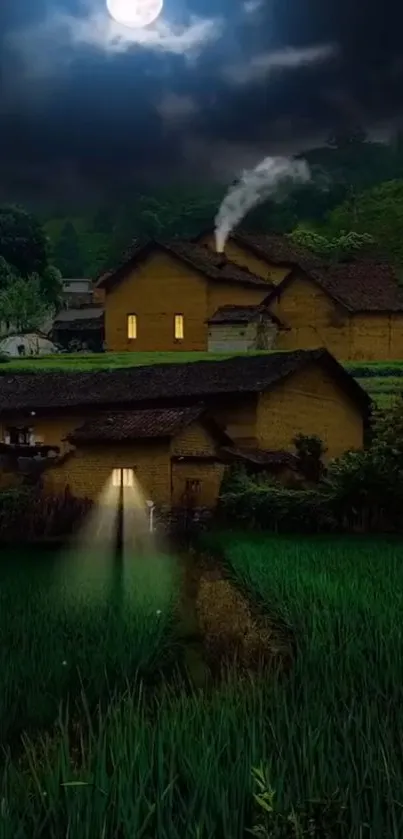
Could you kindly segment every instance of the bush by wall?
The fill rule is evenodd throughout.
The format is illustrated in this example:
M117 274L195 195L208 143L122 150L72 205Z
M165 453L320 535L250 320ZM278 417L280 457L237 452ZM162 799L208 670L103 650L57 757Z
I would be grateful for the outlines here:
M20 488L0 492L0 539L7 542L26 543L39 540L63 539L72 533L82 522L92 506L92 502L88 499L80 499L73 496L67 488L65 492L59 495L45 495L38 491L37 487L24 486Z
M371 444L365 451L348 452L338 459L332 461L316 483L297 489L287 488L266 477L249 475L243 469L235 469L227 474L221 488L219 514L226 519L241 521L249 527L272 530L276 532L324 532L329 531L360 532L403 532L403 399L388 411L379 411L374 415Z

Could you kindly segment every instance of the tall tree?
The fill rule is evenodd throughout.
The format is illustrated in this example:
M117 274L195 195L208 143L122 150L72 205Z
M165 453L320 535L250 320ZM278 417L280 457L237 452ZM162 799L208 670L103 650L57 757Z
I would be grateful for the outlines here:
M43 227L35 217L18 206L2 206L0 210L0 257L3 261L3 265L8 264L13 275L24 279L33 278L38 278L39 285L43 298L51 302L55 301L60 291L59 274L50 264L50 244Z
M37 219L22 208L17 206L1 206L0 211L0 255L11 265L15 267L20 275L26 277L34 273L41 274L49 265L49 243L43 228Z
M0 291L0 323L8 322L16 332L25 332L39 329L46 318L52 314L51 306L44 300L40 285L40 278L30 278L26 279L21 278L15 279Z

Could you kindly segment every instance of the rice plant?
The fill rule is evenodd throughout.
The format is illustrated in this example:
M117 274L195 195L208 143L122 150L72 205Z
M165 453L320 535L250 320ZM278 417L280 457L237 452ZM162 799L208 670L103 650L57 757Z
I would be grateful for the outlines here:
M21 685L26 694L20 705L25 730L18 755L7 752L0 778L0 839L88 839L95 836L123 839L246 839L247 835L263 839L398 839L403 836L403 743L400 731L403 671L403 641L400 620L403 603L402 549L398 542L384 541L277 538L228 534L215 538L214 550L224 555L231 576L261 607L292 629L296 640L295 664L286 678L277 679L271 671L239 680L235 671L229 682L209 691L181 690L181 683L161 685L150 692L146 684L170 650L169 622L161 624L161 617L142 610L142 623L125 610L122 624L111 624L111 614L98 614L94 603L85 619L78 608L73 621L41 576L25 590L22 575L15 575L13 584L0 580L2 644L10 650L16 632L16 663L3 654L0 717L4 744L15 729L16 717L3 727ZM42 707L48 695L53 710L44 719ZM79 671L75 693L71 689L74 665ZM102 655L107 659L108 681L103 674ZM57 678L48 674L59 661ZM31 727L37 713L41 724Z

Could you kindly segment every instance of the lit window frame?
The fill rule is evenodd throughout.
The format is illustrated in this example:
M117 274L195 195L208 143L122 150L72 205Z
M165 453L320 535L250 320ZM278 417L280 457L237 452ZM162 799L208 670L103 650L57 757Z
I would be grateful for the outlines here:
M174 341L184 341L184 317L183 313L174 313Z
M132 341L137 340L138 334L138 328L137 313L128 313L127 316L127 340Z
M134 487L134 475L135 469L132 467L117 467L112 470L112 486L116 488L123 486L123 488Z

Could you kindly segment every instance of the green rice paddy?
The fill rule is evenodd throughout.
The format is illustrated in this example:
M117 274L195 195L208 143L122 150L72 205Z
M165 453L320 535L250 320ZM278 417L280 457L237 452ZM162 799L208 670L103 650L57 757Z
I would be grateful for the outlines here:
M391 540L268 537L226 533L207 537L203 548L224 559L231 578L249 595L252 604L293 635L294 661L291 670L278 676L271 670L240 679L234 667L228 680L203 691L191 687L176 669L179 653L172 622L179 582L160 556L147 568L135 558L124 601L107 603L84 585L73 602L57 556L3 556L0 571L0 732L2 751L0 770L0 839L119 837L123 839L244 839L248 836L334 839L400 839L403 835L403 738L400 725L403 694L403 546Z

